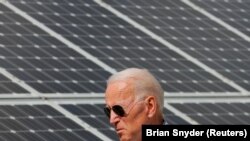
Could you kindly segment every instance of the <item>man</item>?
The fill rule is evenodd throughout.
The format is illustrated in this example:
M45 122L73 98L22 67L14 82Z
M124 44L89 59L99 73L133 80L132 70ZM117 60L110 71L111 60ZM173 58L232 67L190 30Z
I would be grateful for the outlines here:
M114 127L121 141L141 141L141 125L144 124L150 125L155 124L164 124L163 111L164 104L164 100L163 91L159 83L154 76L145 69L130 68L119 72L113 75L108 79L107 86L105 94L106 107L104 109L105 113L109 118L110 122Z

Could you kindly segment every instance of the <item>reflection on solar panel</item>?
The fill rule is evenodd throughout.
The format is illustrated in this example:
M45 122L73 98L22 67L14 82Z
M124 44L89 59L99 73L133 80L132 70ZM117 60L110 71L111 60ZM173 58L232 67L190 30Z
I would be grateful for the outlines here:
M249 2L244 0L235 1L223 0L216 1L212 0L167 0L161 1L143 0L108 0L104 1L98 0L1 0L0 6L0 140L17 141L22 141L89 140L118 140L117 136L103 112L104 100L103 95L107 78L114 72L130 67L147 68L159 79L166 93L166 104L164 109L165 119L168 124L250 124L249 102L250 80L250 27ZM34 104L36 100L47 104ZM32 102L31 106L26 104Z

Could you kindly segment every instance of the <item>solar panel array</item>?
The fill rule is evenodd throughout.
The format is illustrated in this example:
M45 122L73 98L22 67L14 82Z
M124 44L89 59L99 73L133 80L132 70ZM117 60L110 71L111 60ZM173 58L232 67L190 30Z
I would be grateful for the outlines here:
M225 27L222 26L180 1L161 1L155 2L147 1L121 1L109 0L108 3L142 25L149 28L153 32L174 45L176 47L184 51L204 64L228 78L245 89L249 90L249 61L249 54L250 50L249 47L250 43L235 34ZM223 85L216 79L207 76L206 80L211 80L216 84L223 88L207 88L210 91L220 90L225 87L222 91L234 91L233 89ZM185 75L185 71L180 73ZM202 74L202 76L206 76L206 74ZM210 3L216 3L215 1ZM190 77L195 80L194 77Z
M19 140L21 141L25 141L29 140L30 141L34 140L38 141L51 140L49 141L55 140L59 140L68 141L72 140L81 141L93 140L92 141L98 140L102 140L97 137L92 133L83 128L61 113L57 111L49 105L32 105L34 106L26 105L12 106L8 105L4 105L0 106L1 112L1 118L0 123L1 127L0 140L3 141L15 141Z
M167 0L163 1L141 0L126 0L120 1L108 0L2 0L0 5L0 141L29 141L82 140L119 140L102 110L104 103L103 93L105 89L107 78L114 72L130 67L147 68L155 75L162 85L166 93L166 104L164 109L165 119L169 124L250 124L249 118L250 62L250 42L249 25L250 17L249 13L250 3L245 0L232 1L228 0ZM186 97L192 97L189 102ZM230 102L226 101L230 96ZM200 98L206 102L199 101ZM171 101L172 96L175 101ZM218 102L218 98L223 99Z

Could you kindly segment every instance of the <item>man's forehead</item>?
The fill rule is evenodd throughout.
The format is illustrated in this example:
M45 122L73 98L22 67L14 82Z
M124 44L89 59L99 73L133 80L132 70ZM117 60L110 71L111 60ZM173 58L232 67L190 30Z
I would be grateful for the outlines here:
M132 83L130 82L132 81L117 81L115 82L114 82L108 85L107 89L105 95L106 93L106 98L115 98L115 97L123 99L121 98L127 98L132 96L134 92L134 87Z

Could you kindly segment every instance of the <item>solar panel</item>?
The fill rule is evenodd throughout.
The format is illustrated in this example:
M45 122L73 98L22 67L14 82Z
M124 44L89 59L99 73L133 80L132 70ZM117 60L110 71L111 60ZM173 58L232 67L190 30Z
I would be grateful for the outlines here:
M240 1L215 1L217 2L210 0L202 1L196 0L191 1L193 2L204 9L222 20L228 24L236 28L240 31L249 36L250 35L249 22L250 18L249 12L249 8L250 6L249 1L244 1L246 0Z
M79 118L87 123L93 127L97 129L101 132L105 134L110 138L113 140L118 140L118 137L114 130L114 129L111 128L108 118L104 115L103 110L104 104L94 104L96 105L88 104L79 104L77 105L67 104L62 105L62 106L73 114L79 117Z
M38 27L32 24L2 5L0 6L3 7L3 12L0 16L4 19L8 19L10 21L3 21L0 32L4 35L0 37L1 43L0 53L1 61L0 66L26 83L42 93L70 93L99 92L104 91L104 84L109 73L80 54L46 33Z
M25 89L13 82L9 79L3 75L1 73L0 76L0 94L16 93L17 94L23 93L27 93L29 92L25 90Z
M170 125L179 125L177 124L183 125L187 125L191 124L189 123L181 117L173 113L173 112L166 108L164 108L163 111L164 115L164 119L167 124Z
M248 74L249 66L249 42L243 39L228 29L224 27L180 1L159 1L155 2L149 1L132 1L128 0L124 1L118 1L110 0L106 2L116 9L120 11L145 27L149 28L150 30L182 50L194 57L200 61L236 83L245 89L249 91L249 72ZM212 3L218 7L222 3L229 3L227 2L215 2L203 1L197 3L208 3ZM184 75L186 72L182 72Z
M177 103L172 103L174 104L170 104L182 112L196 121L200 124L249 124L250 122L249 118L250 114L249 107L249 103L187 103L183 104Z
M92 2L88 3L89 2L83 3L78 1L72 2L69 4L65 2L57 2L53 3L41 2L28 2L12 1L13 4L19 8L32 16L40 22L61 35L75 44L80 46L84 50L90 53L106 64L117 70L120 70L129 67L140 67L149 69L160 79L162 84L166 91L175 92L212 92L237 91L209 73L180 55L165 46L131 25L117 16L97 4ZM190 79L189 75L196 76ZM66 89L65 91L71 92Z
M87 140L102 140L97 137L92 133L81 127L70 119L50 106L48 105L16 105L12 106L8 105L0 105L0 129L1 127L0 136L0 140L17 141L17 140L24 141L31 141L38 140L36 141L53 140L63 140L67 141L74 140L78 141Z

